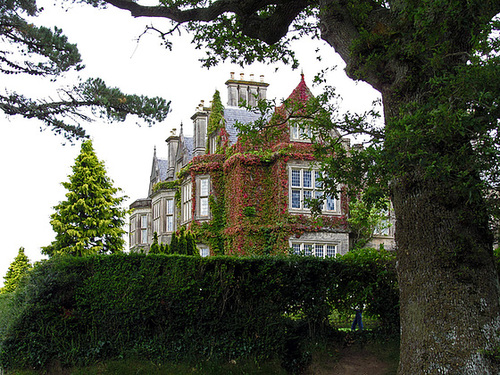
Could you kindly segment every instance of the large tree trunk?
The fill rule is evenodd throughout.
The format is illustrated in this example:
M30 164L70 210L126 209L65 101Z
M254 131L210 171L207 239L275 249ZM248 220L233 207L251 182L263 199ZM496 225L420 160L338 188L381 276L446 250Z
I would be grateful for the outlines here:
M390 101L386 100L386 127L387 135L386 146L394 157L394 162L402 166L403 171L395 177L391 186L392 198L396 219L396 240L398 248L398 272L400 291L401 344L399 375L436 374L500 374L500 361L493 358L500 353L500 325L499 282L493 258L491 233L488 226L488 211L481 195L478 173L471 172L469 166L473 151L470 139L452 133L448 138L432 144L432 136L427 138L423 156L408 162L408 156L419 151L406 140L413 135L405 133L405 127L393 128L393 120L405 107L398 103L397 107L390 106ZM439 164L440 160L448 160L459 149L468 151L455 164L456 171L430 173L428 154Z
M412 173L395 185L393 202L397 218L398 268L401 308L401 354L399 374L411 375L420 374L499 374L500 370L498 363L492 362L488 352L498 351L500 325L498 291L498 282L488 234L483 222L478 221L474 207L468 207L466 196L455 196L450 199L449 195L454 195L449 186L442 186L440 181L426 181Z

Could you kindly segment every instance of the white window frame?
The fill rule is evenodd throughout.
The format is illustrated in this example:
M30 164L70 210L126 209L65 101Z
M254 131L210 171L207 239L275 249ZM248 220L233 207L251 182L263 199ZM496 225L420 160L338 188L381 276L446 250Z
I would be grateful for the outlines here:
M290 240L291 253L297 255L310 256L314 256L322 258L333 257L340 253L339 244L336 242L327 242L319 240L317 241L302 241Z
M302 124L297 120L289 120L289 127L290 141L298 142L311 143L312 132L310 126L307 124Z
M321 173L319 170L303 166L291 165L289 168L289 212L305 212L309 213L310 209L307 204L306 199L311 198L318 198L323 197L324 193L322 187L322 182L320 181ZM339 201L334 197L326 197L321 208L322 214L334 214L339 212Z
M146 214L142 214L139 216L140 234L140 243L143 244L147 244L148 242L148 215Z
M198 216L201 218L208 218L210 215L209 199L210 191L210 180L209 176L198 177L197 183L198 189Z
M197 244L198 250L199 248L199 253L201 257L206 257L210 256L210 251L208 246L204 244Z
M136 222L137 218L136 216L132 216L130 219L130 225L129 229L130 235L130 247L134 246L136 243Z
M167 198L165 202L165 216L166 228L166 232L170 233L175 231L175 224L174 217L175 205L174 198Z
M386 210L383 210L382 214L384 217L379 224L374 229L374 235L379 236L389 236L390 234L390 225L391 227L390 213L388 209L384 209Z
M190 181L182 185L181 192L182 192L181 197L182 203L181 201L182 211L182 221L185 222L190 221L192 218L192 182Z
M158 201L153 204L153 233L155 232L160 235L161 219L161 208L160 204L162 202Z

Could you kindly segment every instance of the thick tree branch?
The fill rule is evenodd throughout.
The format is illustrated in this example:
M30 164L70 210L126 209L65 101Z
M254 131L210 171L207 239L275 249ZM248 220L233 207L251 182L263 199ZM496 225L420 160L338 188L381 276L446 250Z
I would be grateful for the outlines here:
M261 0L250 1L228 0L219 0L206 7L186 9L182 10L177 7L155 6L144 6L129 0L104 0L108 3L118 8L130 11L132 17L154 17L167 18L179 23L194 21L210 22L214 20L221 15L228 12L236 14L242 14L244 13L251 14L265 6L276 3L275 1Z
M206 7L186 9L180 9L176 7L154 6L143 6L130 0L104 0L108 3L118 8L130 11L131 15L135 17L150 17L167 18L178 23L193 22L208 22L216 20L218 17L226 13L232 13L239 17L242 24L242 32L249 37L258 39L269 44L273 44L279 41L288 32L288 28L300 12L301 12L313 2L310 0L297 0L293 1L275 0L249 0L245 1L235 0L219 0ZM263 10L269 6L275 6L275 9L265 15L259 15L258 12Z

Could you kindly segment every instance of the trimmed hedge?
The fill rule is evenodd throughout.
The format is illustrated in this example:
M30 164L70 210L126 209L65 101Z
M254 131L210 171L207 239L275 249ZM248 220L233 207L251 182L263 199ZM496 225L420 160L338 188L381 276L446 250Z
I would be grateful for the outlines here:
M1 344L0 365L5 368L42 368L56 360L64 366L86 365L103 359L138 357L159 362L197 358L230 360L235 358L252 356L257 357L286 356L291 342L297 341L297 334L310 337L324 333L328 326L328 317L335 308L341 312L352 308L352 295L362 296L355 300L366 304L366 312L381 319L387 329L398 321L398 293L392 257L375 251L356 264L356 254L350 258L322 259L311 257L192 257L188 256L131 254L77 258L73 257L56 258L40 263L31 273L30 280L14 297L15 318L11 321Z

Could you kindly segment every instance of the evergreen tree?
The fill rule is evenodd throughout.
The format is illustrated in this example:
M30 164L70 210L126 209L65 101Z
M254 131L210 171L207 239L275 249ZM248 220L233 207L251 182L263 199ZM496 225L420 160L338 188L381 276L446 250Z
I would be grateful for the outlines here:
M15 291L22 277L26 275L29 270L31 269L31 265L28 257L25 255L23 246L18 250L18 254L13 261L9 267L8 271L4 277L4 287L0 291L0 293L9 293Z
M11 116L21 116L28 119L38 119L55 132L69 139L85 137L85 132L80 123L91 119L88 113L94 113L113 121L122 121L130 114L136 116L148 124L164 120L169 111L169 102L160 97L151 98L135 95L124 94L117 88L108 87L102 79L96 78L89 79L59 91L57 99L45 98L29 98L21 93L4 90L4 95L0 94L0 111ZM40 85L48 85L48 77L52 82L68 71L79 71L84 68L77 46L69 42L61 29L34 25L32 20L43 10L37 7L35 0L24 1L0 1L0 39L2 43L0 50L0 76L16 74L40 77ZM27 16L32 18L27 21Z
M123 250L124 241L123 236L125 232L123 228L126 211L120 205L125 197L114 197L119 190L113 187L112 182L107 176L104 165L96 156L91 141L82 142L81 151L72 169L74 173L69 176L69 181L61 184L67 189L66 200L54 207L56 212L51 215L51 224L56 234L56 239L49 246L42 248L42 253L52 256L61 254L79 256L120 252Z
M150 248L149 253L150 254L159 254L161 253L160 249L160 245L158 243L158 237L157 232L154 232L153 237L153 242Z
M199 255L199 251L197 246L196 245L195 237L194 236L193 232L189 231L186 233L187 251L188 255L190 255L194 256Z
M199 255L199 253L194 236L192 232L187 230L183 227L181 227L180 230L172 235L171 243L169 247L169 254L190 255Z
M169 254L178 254L179 248L177 234L174 232L172 235L171 242L169 248Z
M188 255L187 243L186 234L184 227L182 227L179 232L178 237L178 254L184 255Z
M167 243L163 243L161 244L160 245L160 253L163 254L169 254L169 247Z

